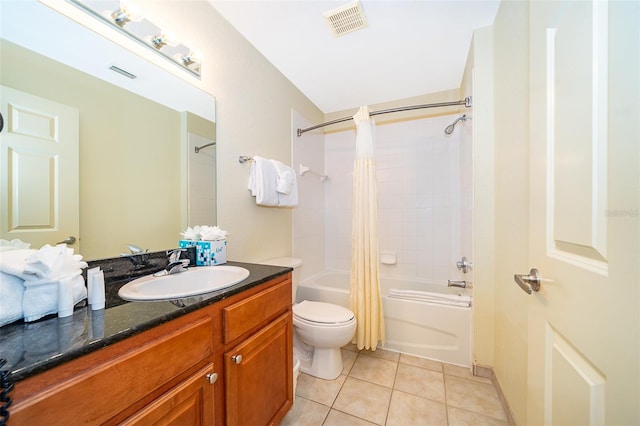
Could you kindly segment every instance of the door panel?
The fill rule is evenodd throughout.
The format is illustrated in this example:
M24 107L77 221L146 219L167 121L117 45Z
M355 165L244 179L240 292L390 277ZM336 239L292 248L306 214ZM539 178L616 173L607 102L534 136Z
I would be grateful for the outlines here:
M76 109L6 87L1 87L2 113L6 120L5 128L0 135L0 163L2 171L0 175L0 212L0 237L7 239L17 238L30 243L33 248L39 248L45 244L54 244L70 236L79 237L79 115Z
M627 2L579 1L530 2L530 266L538 269L543 277L540 290L529 299L527 425L570 425L637 424L640 418L637 402L640 398L640 347L638 243L638 127L627 115L638 114L638 8ZM624 92L631 93L636 103L627 103ZM624 215L611 214L619 211L628 213Z

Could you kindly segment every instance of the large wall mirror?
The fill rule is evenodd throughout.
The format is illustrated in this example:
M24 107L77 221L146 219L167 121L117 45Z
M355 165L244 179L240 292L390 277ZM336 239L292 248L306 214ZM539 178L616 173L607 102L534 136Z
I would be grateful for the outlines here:
M215 142L215 99L183 79L153 64L34 0L1 3L0 62L0 80L4 128L0 134L1 186L0 239L18 238L38 248L45 243L55 244L69 236L78 238L72 246L88 260L119 256L131 244L154 251L177 247L181 232L187 225L215 224L215 144L194 153L194 147ZM75 136L78 145L69 153L59 146ZM111 65L132 74L135 79L110 69ZM71 197L69 208L65 197Z

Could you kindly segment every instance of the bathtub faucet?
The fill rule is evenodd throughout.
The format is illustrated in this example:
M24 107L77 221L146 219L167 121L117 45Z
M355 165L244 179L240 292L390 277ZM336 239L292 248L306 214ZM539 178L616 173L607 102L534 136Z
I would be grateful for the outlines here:
M466 288L466 281L462 280L463 281L448 280L448 287L453 287Z

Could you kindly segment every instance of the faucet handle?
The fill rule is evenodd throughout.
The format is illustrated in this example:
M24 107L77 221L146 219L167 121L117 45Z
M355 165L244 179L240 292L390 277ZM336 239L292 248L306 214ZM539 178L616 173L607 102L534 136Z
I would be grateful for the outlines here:
M181 253L187 250L183 249L179 249L181 248L167 251L167 254L169 263L171 263L178 262L180 258Z

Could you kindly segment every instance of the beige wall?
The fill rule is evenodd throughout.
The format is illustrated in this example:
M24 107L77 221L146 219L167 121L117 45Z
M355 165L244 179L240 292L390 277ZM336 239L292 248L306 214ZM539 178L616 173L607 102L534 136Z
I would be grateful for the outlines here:
M295 110L313 122L321 122L325 116L311 102L205 1L182 1L178 2L158 2L158 14L170 16L175 24L174 32L201 49L203 60L201 87L216 97L218 189L218 225L229 232L228 256L231 260L258 261L291 254L291 209L258 207L246 189L250 164L238 164L238 155L272 157L286 163L291 163L291 109Z
M502 2L493 26L494 52L494 104L495 183L495 247L494 370L503 391L507 397L513 417L517 424L526 424L528 309L528 296L513 281L513 273L527 273L532 265L528 265L529 202L528 183L529 167L529 126L528 33L529 5L525 2Z
M474 152L474 361L477 365L492 367L509 404L512 416L517 424L526 424L527 366L527 296L513 283L513 274L528 272L528 10L528 2L502 2L493 26L476 30L462 86L462 93L474 92Z
M98 25L90 18L68 3L40 0L76 20L103 34L169 72L173 73L216 97L216 149L218 172L218 225L229 232L228 256L232 260L258 261L273 257L291 255L291 209L257 207L246 189L250 164L240 165L237 160L239 155L258 155L278 159L286 163L291 162L291 109L296 110L312 122L321 122L325 116L311 102L228 23L221 16L206 0L167 1L163 0L140 0L140 7L153 22L171 22L171 28L181 40L201 53L202 61L202 77L198 79L180 70L173 64L114 30ZM128 200L147 200L153 196L153 202L162 204L153 210L159 213L149 223L153 228L153 235L164 238L164 244L144 245L154 250L176 246L181 228L181 194L185 183L180 177L179 143L174 146L156 145L152 150L139 146L126 148L127 158L104 161L105 167L117 168L124 160L133 162L145 159L141 172L148 166L165 172L166 180L152 182L147 176L143 182L121 175L110 183L128 193ZM137 197L126 188L153 186L150 190ZM95 219L112 221L104 208ZM100 192L92 192L93 197L100 197ZM90 253L86 258L95 258L94 253ZM149 141L156 135L150 134Z
M464 74L472 79L471 83L474 101L473 114L473 183L474 187L473 212L474 308L473 321L474 351L474 363L483 366L493 366L494 358L494 319L493 315L494 305L495 220L494 135L493 122L494 118L493 79L493 35L491 26L474 31L472 72ZM465 87L469 84L465 79Z

